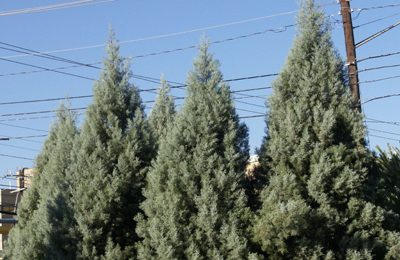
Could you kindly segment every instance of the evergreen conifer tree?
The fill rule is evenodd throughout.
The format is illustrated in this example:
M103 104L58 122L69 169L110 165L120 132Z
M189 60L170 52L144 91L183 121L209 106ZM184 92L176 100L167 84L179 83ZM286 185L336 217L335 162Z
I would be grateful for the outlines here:
M94 101L88 108L79 139L75 148L75 162L71 169L76 177L74 184L75 188L73 196L75 216L81 241L79 257L83 259L108 259L114 257L121 259L131 257L135 254L133 248L137 238L135 231L136 223L133 219L139 210L139 204L143 199L141 192L144 185L145 173L154 155L152 141L138 89L129 82L130 76L128 64L119 55L119 47L113 34L111 35L108 45L108 53L101 76L94 86Z
M218 63L208 51L207 44L200 46L200 53L188 78L188 92L183 109L176 117L172 130L161 140L158 157L148 175L148 183L145 192L146 199L141 206L145 215L138 218L138 234L144 239L138 246L138 255L140 259L242 259L247 257L249 252L245 230L248 219L249 211L246 207L246 199L241 184L248 155L248 144L247 127L239 122L228 86L222 83L222 75L218 68Z
M174 102L173 97L169 95L170 87L167 82L163 77L161 80L161 84L157 98L149 117L149 124L152 130L158 146L161 138L165 136L172 126L172 123L174 119L175 113L175 106Z
M70 186L71 178L66 173L71 161L71 151L77 131L74 116L67 108L61 107L58 114L58 119L52 128L43 150L37 159L36 164L37 168L34 170L38 173L33 179L32 185L23 196L18 213L18 224L12 229L6 251L6 259L75 259L76 246L76 242L73 230L74 224L73 214L71 204L71 194Z
M374 198L376 203L387 210L392 212L400 216L400 149L393 147L389 146L387 151L384 151L380 148L378 148L379 154L376 158L377 170L376 168L377 175L372 178L373 182L371 184L372 188L375 190L370 193L375 195ZM400 224L399 222L398 230L400 231Z
M399 249L398 234L385 230L385 211L366 200L365 191L371 157L364 144L364 129L361 115L353 108L351 99L346 87L343 65L331 42L330 31L323 14L319 11L312 0L306 0L299 18L299 32L285 66L273 86L274 92L269 100L268 137L263 148L263 160L268 162L270 170L269 184L261 194L262 206L254 225L254 237L269 259L384 259L396 259L396 253Z

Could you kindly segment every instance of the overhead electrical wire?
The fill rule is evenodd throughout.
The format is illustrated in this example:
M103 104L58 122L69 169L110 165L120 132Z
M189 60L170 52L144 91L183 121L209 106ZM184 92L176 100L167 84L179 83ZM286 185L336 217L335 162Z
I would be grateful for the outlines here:
M357 14L353 19L353 20L357 20L360 16L362 12L367 11L375 10L380 9L390 8L399 7L400 5L400 4L391 4L387 5L375 6L370 7L356 8L351 8L351 12L357 12ZM345 8L347 8L346 6Z
M46 135L32 135L28 136L17 136L15 137L11 136L7 136L5 137L11 140L16 139L14 140L19 139L23 139L21 140L25 139L34 138L40 138L48 136Z
M6 157L10 158L19 159L33 161L35 160L32 158L23 157L14 155L4 154L0 153L1 158L2 157Z
M239 119L243 119L256 118L261 118L261 117L265 118L266 116L266 114L261 114L263 115L256 115L244 116L240 116Z
M358 73L361 73L369 71L378 70L382 69L393 68L400 67L400 64L395 64L391 65L387 65L375 67L363 69L362 70L358 70Z
M387 8L400 7L400 4L390 4L386 5L375 6L369 7L365 7L357 9L357 11L366 11L370 10L383 9Z
M175 33L169 34L165 34L161 35L129 40L119 41L119 44L124 44L142 41L158 39L163 38L201 31L205 31L211 29L224 27L228 24L223 24L214 26L206 27ZM209 43L212 44L220 43L253 36L263 34L269 32L283 32L287 28L295 26L291 24L283 26L273 29L268 29L261 31L249 34L239 36L217 41L211 42ZM97 44L93 45L73 48L63 49L48 51L41 51L42 54L47 54L68 52L94 48L105 47L105 44ZM192 45L190 46L163 51L152 53L134 56L131 58L140 58L173 52L178 51L197 48L197 45ZM5 58L11 58L24 57L34 55L32 54L21 54L19 55L5 56ZM271 16L265 16L252 19L251 20L268 17ZM281 14L290 14L298 11L292 12L286 12ZM238 24L238 21L233 23L227 23L230 24Z
M89 80L94 81L95 79L84 76L79 75L71 73L60 71L58 70L35 65L23 62L21 62L4 58L0 58L0 60L25 66L42 69L42 70L56 73L66 75L75 77Z
M19 46L13 44L7 43L0 41L0 44L5 46L12 47L13 48L0 47L0 49L3 49L9 51L20 53L28 54L42 58L50 59L55 61L71 63L77 65L84 66L97 69L101 69L101 68L91 64L87 64L79 62L73 60L60 57L44 53L34 50Z
M264 105L260 105L248 102L237 100L234 101L237 103L243 104L255 107L264 108L265 110L265 106Z
M14 101L10 101L0 102L0 105L10 105L30 103L46 102L77 99L90 98L94 96L92 95L78 95L80 96L60 97L40 99L26 100ZM278 75L278 73L271 73L269 74L264 74L245 77L223 80L223 82L233 82L237 81L252 80L254 79L271 77ZM238 90L231 91L231 93L236 94L236 93L252 91L273 88L271 87L259 87L257 88L252 88L248 89ZM184 88L188 85L184 84L180 84L182 85L176 85L170 86L171 89L178 88ZM152 91L158 90L158 88L154 88L152 89L140 89L137 91L141 92ZM154 102L154 100L152 101L145 101L149 103Z
M379 123L392 125L396 126L400 126L400 122L390 121L380 120L367 117L366 118L367 122L372 123Z
M299 9L291 11L282 12L264 16L245 19L237 21L208 26L196 28L188 30L170 33L164 34L155 35L146 37L132 39L119 41L119 44L124 44L145 41L166 38L178 36L196 32L206 31L216 29L237 25L258 21L269 19L282 16L298 13ZM49 54L53 53L57 53L74 51L97 48L101 47L105 47L105 44L93 44L95 45L83 46L79 47L62 49L47 51L42 51L41 53ZM331 1L319 6L324 7L332 5L336 5L336 1ZM4 57L7 58L12 58L17 57L30 56L27 54L22 55L17 55Z
M59 67L51 69L45 68L41 68L41 70L37 70L17 72L10 73L4 74L0 74L0 77L20 75L43 72L54 70L58 71L63 70L80 67L84 66L98 69L102 69L97 66L103 62L87 63L83 63L69 60L52 55L48 55L48 52L41 52L25 48L15 45L7 43L1 42L0 43L16 48L22 49L20 50L15 50L6 48L11 51L22 52L28 55L32 55L55 60L75 64L71 66L67 66ZM258 32L242 35L221 40L213 41L209 42L209 44L217 44L230 41L246 38L266 33L267 32L273 32L277 33L284 32L288 28L295 26L295 24L291 24L289 25L285 25L278 28L273 29L269 29ZM186 47L167 50L140 55L133 56L132 58L141 58L180 51L190 49L194 49L198 48L198 45L192 45ZM8 61L14 57L20 57L18 56L3 56L5 57L0 57L0 59L4 59ZM143 79L148 77L132 74L133 78Z
M390 98L393 97L399 97L400 95L400 93L395 93L397 94L392 94L381 96L376 97L372 98L369 99L363 102L362 105L369 103L373 101L384 99Z
M368 133L370 134L368 135L374 137L387 140L400 142L400 139L397 139L386 137L373 134Z
M381 21L400 15L400 12L396 12L396 13L386 16L376 19L370 21L365 23L363 23L353 27L353 29L355 29L368 25Z
M37 111L14 113L0 114L0 117L20 116L25 115L41 114L52 113L58 112L60 110L44 110L42 111ZM67 110L72 111L77 111L86 109L86 107L81 107L79 108L70 108Z
M386 77L377 79L362 81L358 83L360 84L366 84L373 83L377 82L384 81L392 79L400 78L400 75L398 75L394 76Z
M256 98L262 100L265 102L266 100L266 95L251 95L239 93L234 93L234 95L240 95L240 97L234 97L235 102L236 100L240 100L245 99Z
M396 55L400 55L400 51L396 52L395 52L383 54L372 56L360 59L357 59L358 64L359 63L367 60L376 59L392 56Z
M40 152L39 150L33 149L26 147L24 147L12 145L1 143L0 142L0 146L8 147L18 149L30 151L36 152Z
M393 135L400 136L400 133L396 133L382 130L370 128L367 129L370 131L371 131L383 133Z
M40 116L30 117L14 118L0 119L0 122L8 122L13 121L13 122L17 121L34 120L45 119L54 118L58 117L55 115L51 115L49 116ZM75 116L80 116L84 115L84 113L75 113Z
M268 86L270 87L266 87L250 88L246 89L238 90L231 91L231 93L244 92L254 91L259 90L272 89L272 87Z
M29 130L34 131L42 132L46 132L49 133L47 132L49 131L40 129L29 127L21 126L5 123L0 123L0 125L1 125L17 128Z
M3 45L14 48L14 49L2 47L0 49L4 49L10 51L22 53L29 54L42 58L53 60L66 63L74 64L74 66L60 67L64 69L75 67L87 67L99 70L103 69L102 68L94 65L101 64L101 62L97 62L93 64L89 64L85 63L52 55L39 52L39 51L34 50L8 43L0 42L1 45ZM36 68L40 68L41 70L37 70L32 72L44 72L49 71L68 75L83 78L79 75L69 73L67 74L63 72L56 68L51 68L51 69L43 67L25 63L13 61L9 59L5 58L0 58L0 59L11 62ZM154 78L147 76L132 74L132 77L141 80L154 83L159 83L159 79ZM4 74L0 76L13 75L18 75L18 73L12 73L8 74ZM93 81L96 79L86 77L82 77ZM22 74L28 74L23 72L22 72Z
M92 95L81 95L81 96L63 97L52 98L42 99L28 100L16 101L4 102L0 102L0 105L11 105L20 104L33 103L46 102L57 101L68 100L77 99L90 98L94 96Z
M38 111L22 112L16 113L0 114L0 117L11 117L29 115L42 114L55 113L59 111L59 110L55 109L57 110L46 110ZM69 108L66 110L72 111L76 111L85 110L88 108L86 107L82 107L78 108ZM240 108L236 108L237 110L242 111L248 112L261 113L261 112L246 110ZM183 97L178 97L181 99L183 99ZM4 120L0 120L1 123ZM38 137L37 135L36 137Z
M238 111L240 111L247 112L257 114L264 115L265 113L264 112L260 112L252 110L249 110L241 108L234 108Z
M23 14L29 14L36 13L45 12L63 9L79 7L90 5L99 4L101 3L112 2L116 0L77 0L79 1L74 1L65 3L55 4L43 6L26 8L22 9L13 10L5 11L0 12L0 16L7 16Z
M383 29L361 41L355 44L355 48L358 48L367 43L378 37L391 30L400 25L400 21L397 22L391 25L390 26Z

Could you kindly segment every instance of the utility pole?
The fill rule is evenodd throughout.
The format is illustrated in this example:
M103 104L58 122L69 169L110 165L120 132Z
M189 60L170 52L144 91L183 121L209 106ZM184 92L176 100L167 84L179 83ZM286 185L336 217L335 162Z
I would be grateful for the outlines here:
M338 0L340 1L344 32L346 48L347 58L347 62L346 64L348 68L349 79L350 89L355 107L361 113L361 103L360 98L359 83L358 70L356 56L356 48L355 44L353 28L352 19L352 11L350 5L350 0Z

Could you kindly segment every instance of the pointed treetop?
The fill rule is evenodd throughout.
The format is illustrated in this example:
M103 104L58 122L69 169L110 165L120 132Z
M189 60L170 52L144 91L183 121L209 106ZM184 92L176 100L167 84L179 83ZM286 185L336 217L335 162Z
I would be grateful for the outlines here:
M120 47L119 42L116 37L114 30L111 27L109 30L109 37L107 41L106 52L107 50L107 56L104 60L104 68L102 71L102 75L100 80L107 80L105 81L111 80L111 82L120 82L126 85L131 77L130 66L130 60L126 58L120 57Z
M205 84L214 89L222 79L222 74L219 70L219 62L213 58L213 55L209 52L208 48L209 44L207 39L203 39L199 47L199 56L195 59L193 71L189 74L188 83L188 87L189 93L192 88L196 88L196 86L200 86L201 84Z
M327 24L325 21L324 14L320 8L320 6L316 4L314 0L302 0L301 3L301 10L298 17L298 21L300 30L303 31L303 30L310 31L316 28L316 27L323 28L323 27L327 28Z
M158 95L149 117L149 123L155 136L158 144L161 137L163 137L168 131L174 118L175 112L175 106L173 97L169 95L170 87L162 74L161 79L161 84Z

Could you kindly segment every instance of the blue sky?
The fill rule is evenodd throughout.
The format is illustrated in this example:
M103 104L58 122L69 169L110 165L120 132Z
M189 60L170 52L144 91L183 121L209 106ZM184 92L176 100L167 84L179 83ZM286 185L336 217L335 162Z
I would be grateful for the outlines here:
M130 57L195 45L206 35L211 42L251 34L269 29L276 29L281 32L269 32L244 38L211 45L211 50L219 61L225 79L245 77L279 72L284 63L296 33L296 27L283 29L285 25L294 24L299 1L293 0L275 1L255 0L251 1L225 0L214 1L174 0L169 1L141 0L124 0L106 1L84 6L26 14L10 14L11 11L70 2L74 1L2 1L0 8L0 18L2 26L2 42L43 52L54 51L52 55L85 63L95 63L101 61L105 55L104 45L110 25L115 30L117 37L121 42L121 54ZM1 88L0 103L28 100L87 95L92 93L93 81L86 79L50 72L24 73L39 69L0 59L0 84ZM51 113L6 116L6 114L53 110L59 106L60 101L7 105L0 105L0 136L20 137L46 134L53 120ZM194 48L169 53L132 59L132 72L136 75L158 78L163 74L167 80L184 83L198 52ZM384 18L356 29L355 36L357 42L400 20L400 6L369 10L357 11L362 8L394 4L399 1L352 0L351 4L354 10L354 26ZM367 118L393 122L400 122L399 105L400 96L367 103L362 107ZM358 58L362 58L399 51L400 26L358 49ZM44 137L21 140L0 141L0 154L34 159L44 141ZM385 124L368 121L370 147L384 146L388 143L398 145L400 138L400 125ZM361 84L361 94L364 101L377 96L400 93L399 78ZM236 103L240 117L266 113L264 96L270 95L272 90L264 89L245 93L256 97L240 100L251 104ZM0 58L47 68L56 68L72 65L67 63L31 56L22 56L12 51L0 49ZM250 143L252 150L260 145L265 126L263 118L244 119L250 130ZM0 175L33 165L33 161L0 156ZM238 81L230 83L232 91L270 86L275 77ZM364 72L359 75L361 82L400 75L399 67ZM359 70L375 67L398 64L400 54L384 58L367 60L359 64ZM332 22L341 19L336 1L318 0ZM333 24L333 40L340 54L345 55L342 24ZM61 71L97 79L100 71L86 67L78 67ZM142 90L157 87L156 83L133 79L134 83ZM89 105L90 98L71 100L73 109ZM141 92L144 101L154 100L155 93ZM182 97L186 94L183 90L175 89L173 95ZM148 102L146 112L150 111L152 104ZM182 100L177 100L178 108Z

